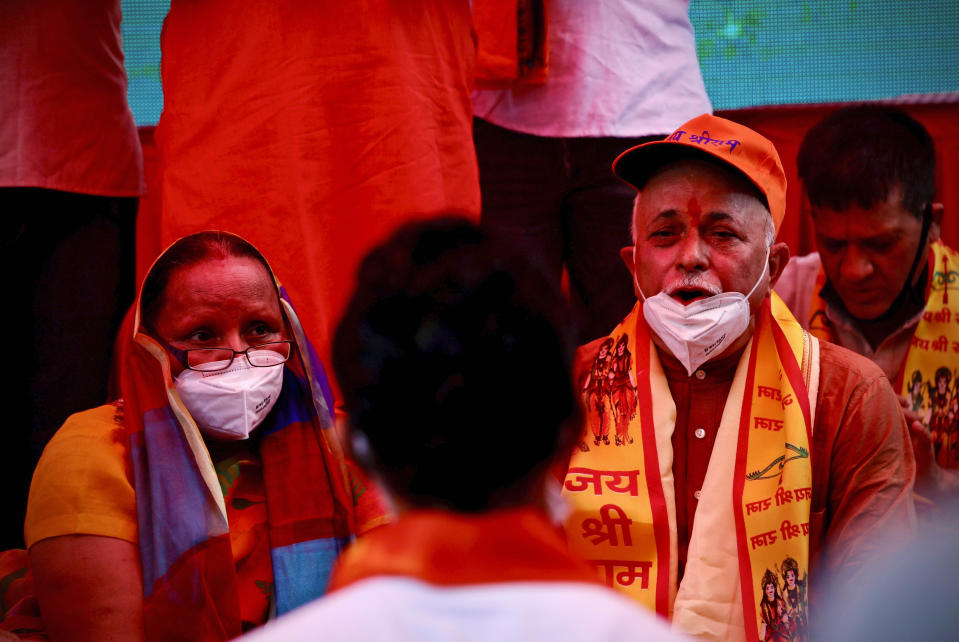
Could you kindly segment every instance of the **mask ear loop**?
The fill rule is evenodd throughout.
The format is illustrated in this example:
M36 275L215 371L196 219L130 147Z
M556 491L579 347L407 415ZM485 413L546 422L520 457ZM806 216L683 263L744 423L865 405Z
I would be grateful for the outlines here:
M771 246L767 246L766 254L763 262L764 268L758 279L748 294L745 295L745 299L749 299L758 287L761 282L768 272L769 268L768 262L771 250Z
M915 294L915 289L911 283L922 258L922 250L925 245L932 219L932 213L931 203L927 203L923 209L923 217L918 247L906 282L903 286L912 297L915 304L924 303L924 299L919 295Z
M647 298L638 282L636 274L636 248L634 244L633 249L633 282L636 290L639 294L643 303Z
M931 209L931 204L927 203L924 207L922 223L918 246L905 283L896 298L886 311L873 321L884 321L895 315L906 301L910 300L916 305L923 304L925 300L919 295L915 294L912 281L922 258L923 250L932 220Z
M763 271L754 285L745 297L748 300L758 287L762 280L769 270L768 261L771 251L771 246L767 246L766 254L763 262L764 266ZM633 264L634 268L633 277L633 283L643 302L647 299L647 298L638 282L636 274L636 262L635 255L636 249L634 245L633 250Z

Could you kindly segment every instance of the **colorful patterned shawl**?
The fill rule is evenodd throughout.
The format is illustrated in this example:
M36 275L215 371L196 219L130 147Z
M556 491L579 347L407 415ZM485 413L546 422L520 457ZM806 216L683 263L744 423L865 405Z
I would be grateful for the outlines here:
M136 493L140 552L143 572L144 624L148 639L221 640L242 634L237 582L223 493L203 438L174 388L168 351L139 328L140 301L122 330L121 381ZM341 457L333 431L332 398L323 367L316 356L284 291L277 282L282 308L297 348L287 363L282 392L272 412L261 427L260 455L266 497L276 613L280 615L324 593L333 561L355 533L387 520L376 492L367 492Z

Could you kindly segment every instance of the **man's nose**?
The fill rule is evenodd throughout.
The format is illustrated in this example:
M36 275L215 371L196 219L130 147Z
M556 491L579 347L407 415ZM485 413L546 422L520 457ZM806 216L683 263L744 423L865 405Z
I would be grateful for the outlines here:
M677 259L677 265L688 272L705 270L708 266L708 249L697 231L691 231L686 233L680 243L679 252Z
M846 249L843 255L840 267L840 275L842 280L853 283L861 281L872 275L874 271L874 266L871 257L865 252L853 245L849 245Z

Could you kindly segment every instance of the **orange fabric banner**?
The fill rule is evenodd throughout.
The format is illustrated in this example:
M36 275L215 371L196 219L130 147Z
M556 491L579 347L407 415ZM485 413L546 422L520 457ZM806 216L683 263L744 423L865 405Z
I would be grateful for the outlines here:
M162 194L161 245L201 229L222 229L245 237L263 252L297 304L304 329L327 363L331 334L353 288L356 270L365 253L399 224L416 217L456 211L478 219L480 202L469 95L475 58L469 3L444 0L369 0L359 3L229 0L172 0L162 35L162 76L165 105L156 133Z
M548 70L548 0L490 0L475 3L473 10L474 27L477 38L476 86L481 89L494 89L518 86L536 86L546 83Z

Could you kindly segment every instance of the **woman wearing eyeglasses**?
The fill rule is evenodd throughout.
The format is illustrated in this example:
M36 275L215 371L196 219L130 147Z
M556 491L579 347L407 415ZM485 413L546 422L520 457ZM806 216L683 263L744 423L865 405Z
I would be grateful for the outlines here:
M124 327L120 357L122 400L71 416L47 447L34 475L25 529L42 621L53 640L226 640L322 594L333 561L352 536L387 520L375 492L365 488L340 455L333 435L332 402L325 375L265 259L246 241L225 232L204 232L178 240L155 262L143 284L135 314Z

